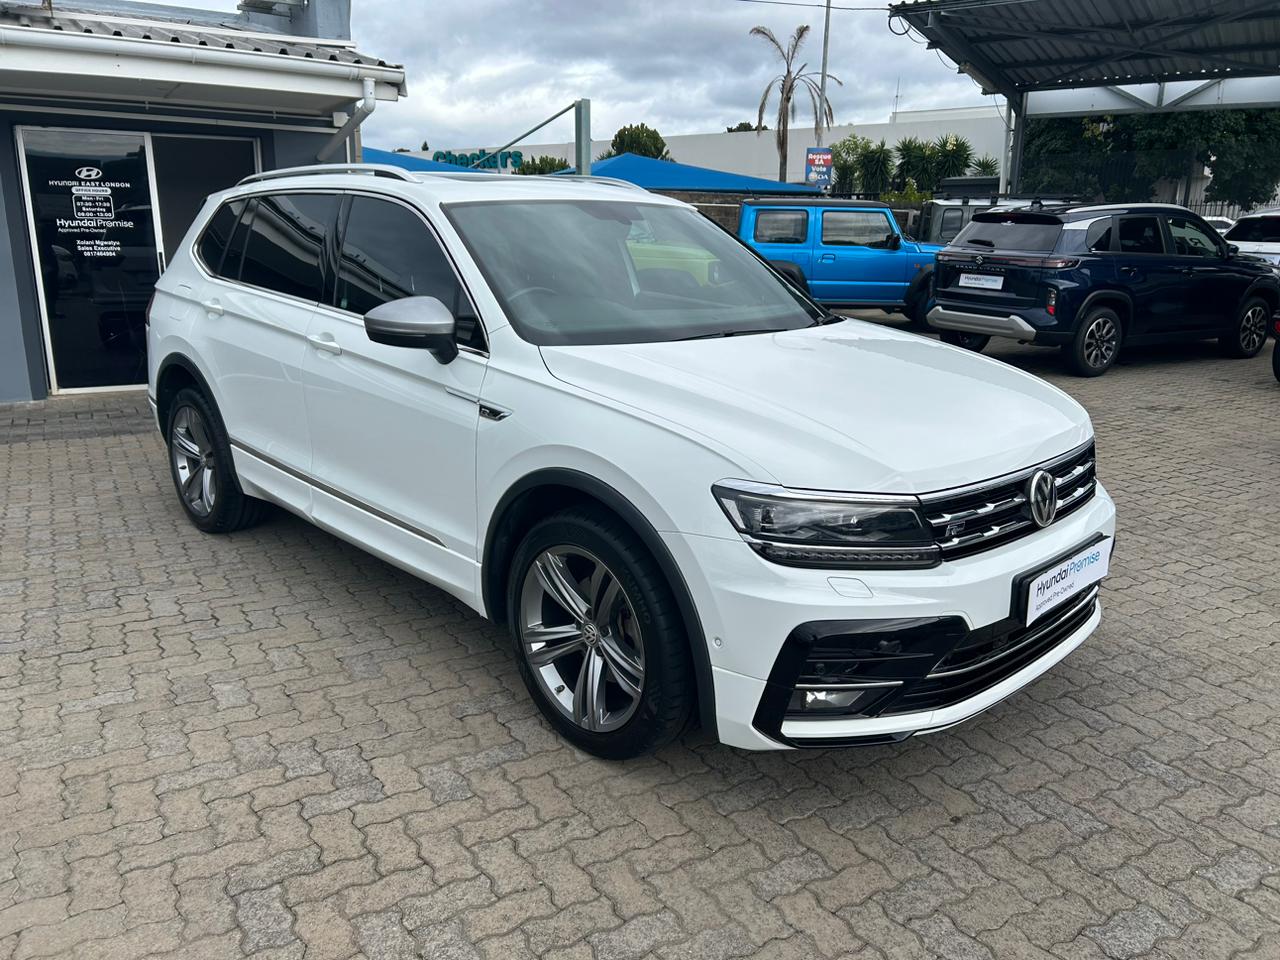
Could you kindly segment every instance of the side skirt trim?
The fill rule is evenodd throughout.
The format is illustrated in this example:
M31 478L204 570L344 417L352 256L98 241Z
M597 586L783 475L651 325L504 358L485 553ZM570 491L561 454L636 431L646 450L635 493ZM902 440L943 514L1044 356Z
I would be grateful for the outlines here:
M233 448L301 481L326 494L438 546L448 549L441 539L430 532L375 507L327 484L310 475L289 466L238 440L233 439L229 442Z

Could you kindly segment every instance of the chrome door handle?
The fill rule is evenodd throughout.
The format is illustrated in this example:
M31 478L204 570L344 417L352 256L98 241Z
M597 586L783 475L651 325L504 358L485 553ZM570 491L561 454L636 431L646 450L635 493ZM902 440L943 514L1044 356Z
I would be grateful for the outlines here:
M307 341L319 350L339 356L342 352L340 345L335 341L331 335L326 334L324 335L307 336Z
M202 301L202 307L210 314L216 316L220 316L224 315L224 308L217 299Z

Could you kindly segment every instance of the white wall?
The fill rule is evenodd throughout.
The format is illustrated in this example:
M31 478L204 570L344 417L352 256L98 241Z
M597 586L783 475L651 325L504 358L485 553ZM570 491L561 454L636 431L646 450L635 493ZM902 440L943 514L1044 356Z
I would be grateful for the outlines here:
M833 126L823 141L827 145L852 133L877 141L883 139L891 146L903 137L911 136L931 140L950 133L964 136L972 143L976 156L990 154L1004 161L1005 129L1002 113L992 106L986 107L900 112L888 122ZM664 137L675 161L741 174L776 180L778 163L774 132L770 130L757 134L753 132L696 134ZM812 127L801 125L791 127L788 146L788 182L803 181L806 148L816 145ZM572 163L574 150L572 142L515 145L528 158L544 155L560 157ZM597 156L609 148L610 139L593 140L592 157ZM479 147L451 148L455 153L476 152ZM414 154L431 158L434 150Z

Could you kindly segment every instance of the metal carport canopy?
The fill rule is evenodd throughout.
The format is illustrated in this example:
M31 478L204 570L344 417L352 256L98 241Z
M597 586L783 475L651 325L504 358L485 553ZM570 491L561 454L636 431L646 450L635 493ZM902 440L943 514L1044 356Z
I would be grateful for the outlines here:
M1003 94L1017 119L1009 152L1009 182L1017 183L1024 117L1280 105L1280 0L919 0L890 6L890 24L905 24L971 76L987 94Z

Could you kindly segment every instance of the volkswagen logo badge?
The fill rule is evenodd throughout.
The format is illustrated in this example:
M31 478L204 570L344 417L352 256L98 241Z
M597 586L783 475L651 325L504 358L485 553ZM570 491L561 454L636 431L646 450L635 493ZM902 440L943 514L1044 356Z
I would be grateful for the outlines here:
M1027 496L1031 518L1037 527L1043 528L1051 524L1056 516L1058 505L1057 487L1055 477L1047 470L1038 470L1030 479L1027 489Z
M91 166L84 166L79 168L75 171L75 175L82 180L99 180L103 175L102 171L98 168Z

